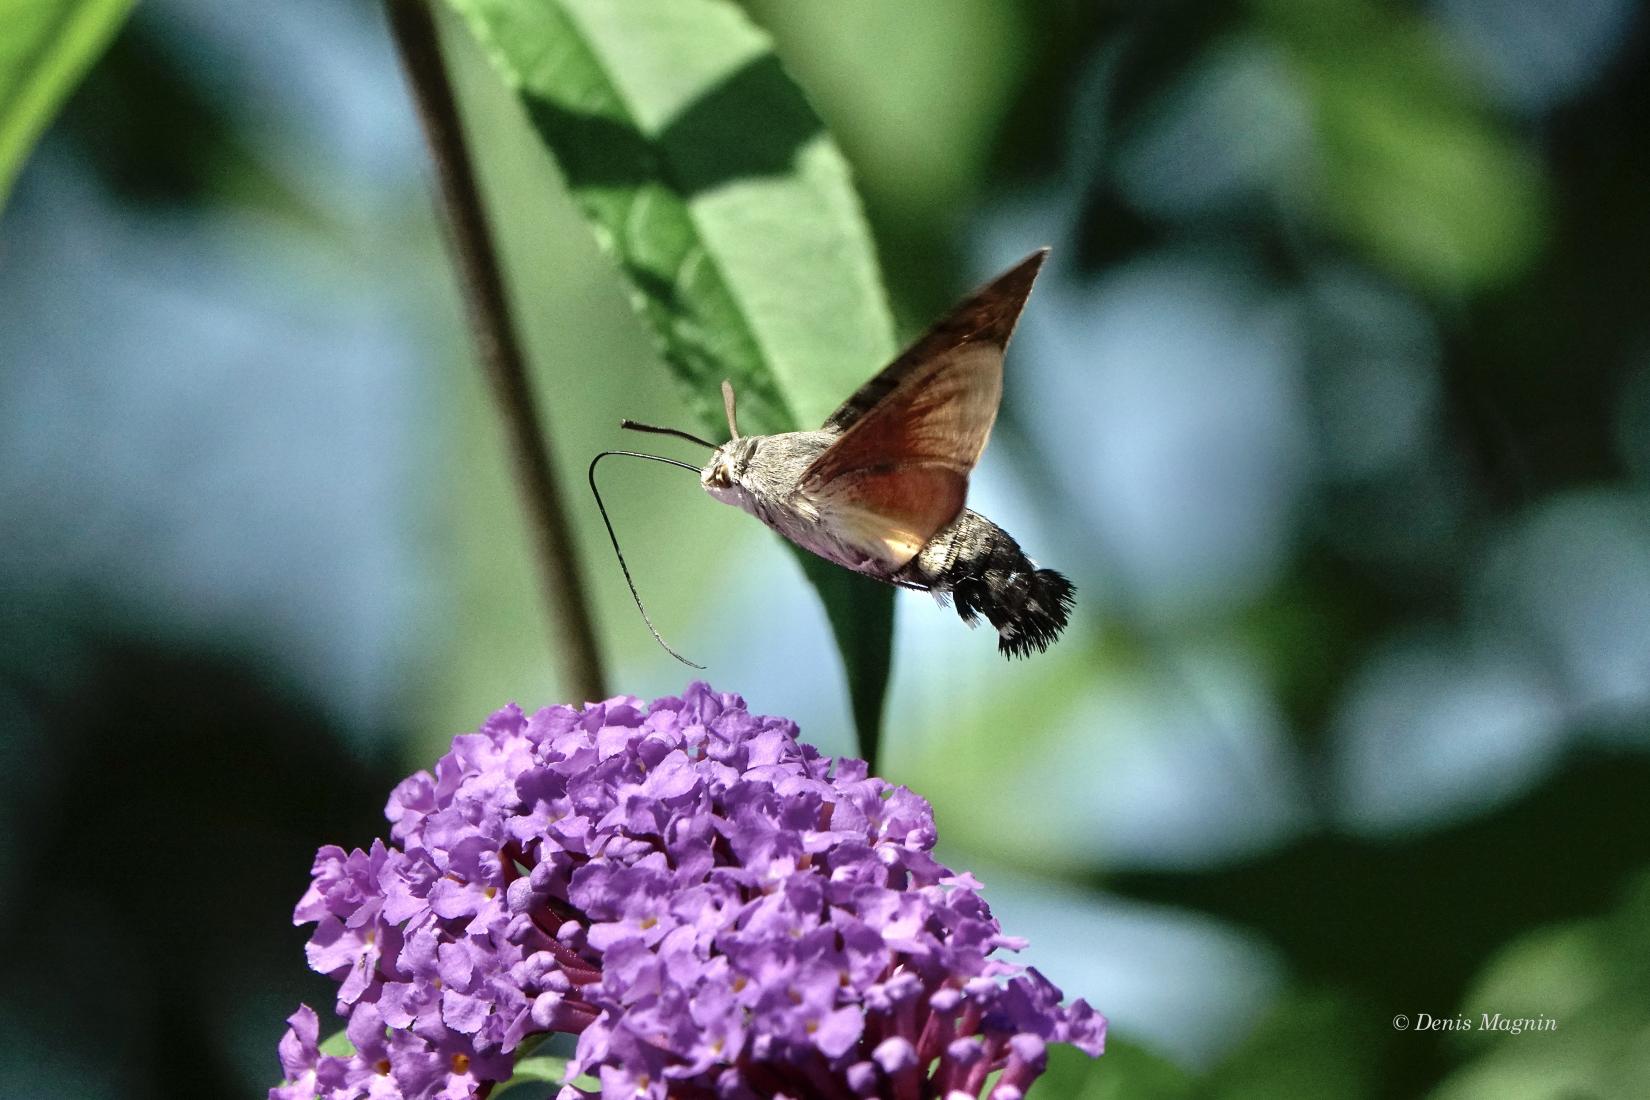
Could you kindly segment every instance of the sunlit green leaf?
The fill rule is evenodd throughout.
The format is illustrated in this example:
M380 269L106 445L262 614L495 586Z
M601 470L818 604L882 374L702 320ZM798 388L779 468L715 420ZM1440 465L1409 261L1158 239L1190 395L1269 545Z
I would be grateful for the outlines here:
M341 1029L324 1039L318 1044L318 1048L321 1053L337 1057L345 1057L354 1053L355 1049L345 1030Z
M718 383L731 378L740 396L740 429L761 434L815 425L894 353L892 326L868 232L844 160L801 93L781 69L765 38L736 7L718 0L639 0L621 5L589 0L451 0L520 101L605 250L617 262L670 370L681 380L707 431L723 431ZM872 753L886 679L893 592L871 582L812 571L845 658L863 752Z
M132 6L132 0L0 0L0 206L3 206L20 165L58 107L102 51Z
M990 0L904 0L896 5L874 0L835 0L827 4L794 3L787 0L747 0L746 6L773 35L785 63L805 85L857 168L862 187L889 216L886 228L902 235L913 222L936 232L948 232L957 206L979 187L995 137L1029 63L1038 13L1031 7ZM958 58L978 58L978 64L958 65Z

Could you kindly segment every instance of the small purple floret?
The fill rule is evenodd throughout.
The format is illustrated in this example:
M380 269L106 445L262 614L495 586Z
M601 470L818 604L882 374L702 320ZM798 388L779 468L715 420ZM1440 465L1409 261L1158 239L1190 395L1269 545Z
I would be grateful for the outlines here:
M993 957L1024 942L1004 935L970 878L935 861L932 810L914 793L870 777L862 760L827 758L800 742L790 721L748 714L741 699L695 683L679 698L546 708L529 717L512 705L454 743L433 769L402 781L387 804L392 841L363 850L320 849L294 922L316 924L307 952L312 967L338 982L336 1012L347 1019L354 1055L321 1054L317 1014L301 1006L279 1048L285 1081L269 1100L473 1097L509 1076L517 1047L530 1037L559 1032L578 1036L567 1078L596 1078L604 1095L667 1098L978 1096L995 1073L992 1097L1018 1097L1044 1068L1048 1043L1069 1043L1094 1056L1103 1048L1105 1020L1080 999L1067 1006L1045 977Z

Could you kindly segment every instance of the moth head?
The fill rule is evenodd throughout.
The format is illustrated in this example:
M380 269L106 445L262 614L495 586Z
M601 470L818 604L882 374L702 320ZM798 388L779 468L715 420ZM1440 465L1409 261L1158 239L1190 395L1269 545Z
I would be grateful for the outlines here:
M738 505L745 492L742 483L755 454L757 442L756 437L740 437L717 448L701 472L701 486L713 497L721 502Z

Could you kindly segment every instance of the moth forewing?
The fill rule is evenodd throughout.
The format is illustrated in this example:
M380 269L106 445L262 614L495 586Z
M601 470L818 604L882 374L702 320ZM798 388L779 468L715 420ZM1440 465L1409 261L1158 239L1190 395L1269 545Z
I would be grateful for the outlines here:
M962 511L966 498L968 477L988 439L1001 396L1002 348L994 343L946 349L932 362L908 374L896 387L852 425L810 465L797 489L829 523L839 524L864 547L886 547L886 563L896 568L905 564L927 542Z
M827 418L824 430L845 431L897 387L910 373L936 360L947 351L969 342L993 343L1005 349L1028 298L1033 283L1049 250L1040 248L957 305L949 314L937 321L891 363L863 385Z
M1037 251L964 301L925 332L900 357L863 386L826 421L825 429L839 428L842 434L805 472L797 491L816 507L824 523L838 527L843 537L886 566L901 567L963 511L969 475L987 444L1001 400L1005 350L1047 249Z

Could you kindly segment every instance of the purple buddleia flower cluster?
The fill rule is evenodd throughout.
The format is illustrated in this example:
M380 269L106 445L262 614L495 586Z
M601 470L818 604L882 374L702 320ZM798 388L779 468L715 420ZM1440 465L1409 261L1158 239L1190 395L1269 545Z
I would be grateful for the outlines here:
M495 714L478 732L459 736L433 770L406 778L389 798L392 843L355 851L321 848L294 921L317 925L306 950L312 968L338 981L337 1002L354 1053L322 1054L317 1014L301 1007L279 1048L286 1081L269 1100L476 1097L507 1077L524 1040L554 1032L578 1036L566 1079L596 1078L604 1098L836 1098L1019 1097L1043 1068L1049 1043L1067 1043L1098 1056L1106 1021L1081 1000L1062 1007L1060 991L1037 973L992 957L1024 943L1002 934L972 879L935 861L932 809L917 795L869 776L863 761L821 757L786 720L748 714L741 699L695 683L679 698L546 708L529 717L513 705ZM592 1095L568 1083L561 1100Z

